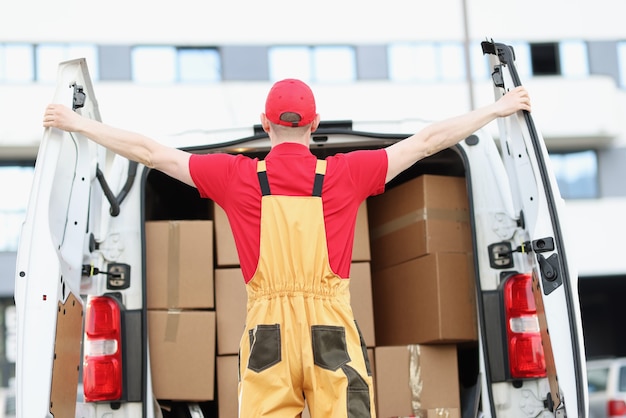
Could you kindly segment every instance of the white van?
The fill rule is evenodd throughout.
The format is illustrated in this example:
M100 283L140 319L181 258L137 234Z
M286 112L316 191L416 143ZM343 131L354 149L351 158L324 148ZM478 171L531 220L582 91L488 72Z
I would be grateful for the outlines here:
M145 222L156 219L196 219L208 213L207 204L192 189L143 166L128 162L81 136L47 128L39 150L30 201L21 236L16 269L15 298L18 315L18 348L16 400L17 417L155 417L163 415L153 394L146 321ZM464 396L461 407L462 418L588 417L587 383L576 271L567 253L567 237L561 216L563 205L542 137L529 113L521 112L498 122L501 135L498 144L482 129L457 145L421 161L401 175L389 188L426 173L464 178L467 188L473 251L478 339L474 354L459 358L459 366L474 384L469 389L473 396ZM322 124L312 138L311 151L322 158L333 153L384 147L419 129L405 124L374 133L352 122ZM72 104L79 113L100 120L98 106L84 59L61 62L55 102ZM503 44L483 41L483 52L490 57L495 98L521 83L515 70L513 49ZM269 150L269 139L258 127L241 138L225 137L222 143L187 149L193 153L231 152L262 158ZM183 415L212 416L194 405ZM76 399L79 380L84 389L84 399Z

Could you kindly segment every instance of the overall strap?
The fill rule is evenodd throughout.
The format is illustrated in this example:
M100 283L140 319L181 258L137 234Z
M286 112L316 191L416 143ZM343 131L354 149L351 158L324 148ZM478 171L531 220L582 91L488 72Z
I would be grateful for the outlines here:
M324 160L317 160L315 174L314 186L313 187L312 196L321 197L324 177L326 172L327 162Z
M312 196L321 197L322 190L323 186L323 182L326 170L327 165L325 160L317 160L316 165L315 176L312 194ZM261 190L262 196L271 195L271 192L267 175L266 166L265 161L257 161L257 174Z
M257 166L257 173L261 190L262 196L272 195L271 194L269 183L266 170L266 163L263 159L262 161L258 161Z

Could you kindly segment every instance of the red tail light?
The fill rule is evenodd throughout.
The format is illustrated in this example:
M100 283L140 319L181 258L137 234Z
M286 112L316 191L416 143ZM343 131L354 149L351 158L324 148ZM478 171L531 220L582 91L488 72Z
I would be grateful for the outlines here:
M509 278L504 287L504 297L510 373L512 378L523 378L546 377L545 359L541 339L536 307L532 291L532 277L526 273Z
M121 343L121 316L119 304L111 297L93 297L88 300L86 312L85 331L85 346L83 370L83 377L84 395L86 401L100 401L117 400L122 396L122 366Z
M610 400L608 403L607 409L608 415L609 417L620 416L626 416L626 402L622 400Z

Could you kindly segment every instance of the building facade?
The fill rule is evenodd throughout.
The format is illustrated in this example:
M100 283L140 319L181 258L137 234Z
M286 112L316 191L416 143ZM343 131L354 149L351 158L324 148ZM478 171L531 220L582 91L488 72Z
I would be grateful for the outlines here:
M305 6L272 0L263 2L237 1L215 3L188 0L175 3L115 0L85 7L80 3L66 0L45 3L26 1L0 7L0 67L0 257L0 292L7 301L12 298L15 255L20 225L27 203L29 182L42 132L40 116L53 94L58 62L83 56L88 62L103 119L107 123L144 133L175 147L179 137L197 135L199 141L216 140L207 133L256 125L271 82L286 77L302 78L314 87L322 120L380 121L413 119L436 120L461 113L493 101L489 71L479 45L485 38L513 45L520 74L533 99L533 116L547 143L568 209L572 244L579 267L584 320L610 327L625 318L614 295L626 289L626 257L622 256L626 231L626 121L622 116L626 111L626 29L620 20L626 9L621 0L499 2L492 0L447 0L432 2L393 0L378 2L324 0ZM608 340L601 328L586 343L591 354L626 354L626 341Z

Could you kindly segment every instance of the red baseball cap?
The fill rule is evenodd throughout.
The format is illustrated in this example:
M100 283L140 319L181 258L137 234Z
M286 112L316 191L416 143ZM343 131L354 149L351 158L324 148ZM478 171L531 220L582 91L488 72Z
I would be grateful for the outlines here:
M291 127L305 126L313 122L316 116L316 110L315 99L312 91L308 85L301 81L296 79L285 79L275 83L269 92L266 100L265 109L266 117L273 123ZM292 120L284 117L284 113L293 113L299 115L299 120Z

